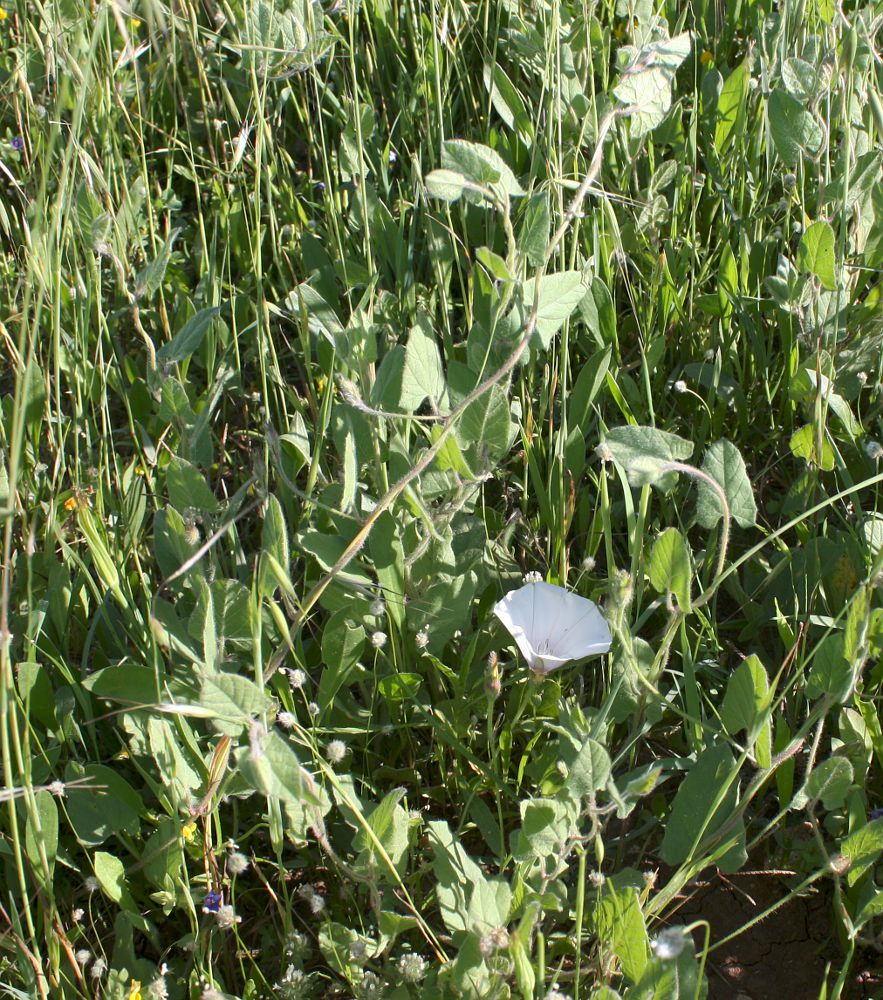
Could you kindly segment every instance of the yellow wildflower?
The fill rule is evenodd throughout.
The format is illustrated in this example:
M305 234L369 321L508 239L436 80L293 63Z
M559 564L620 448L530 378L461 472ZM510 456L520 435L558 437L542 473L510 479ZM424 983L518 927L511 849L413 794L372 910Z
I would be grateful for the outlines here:
M133 980L128 998L128 1000L142 1000L141 985L140 981Z
M182 826L182 836L187 843L191 843L193 840L197 830L197 824L193 821L189 821Z
M4 21L9 17L8 12L4 8L0 7L0 21Z
M704 50L700 57L700 61L703 65L707 65L711 63L713 59L712 53L708 50Z

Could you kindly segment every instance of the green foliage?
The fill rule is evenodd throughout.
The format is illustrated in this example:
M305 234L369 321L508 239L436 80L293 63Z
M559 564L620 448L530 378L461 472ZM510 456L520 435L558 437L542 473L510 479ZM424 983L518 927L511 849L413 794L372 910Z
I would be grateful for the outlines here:
M0 852L10 948L0 951L0 979L14 995L55 998L380 996L504 1000L563 991L576 1000L706 995L705 922L671 927L689 882L701 872L767 866L784 899L809 884L831 897L827 984L822 968L806 995L843 993L883 926L883 788L881 547L881 281L883 229L879 18L861 5L673 4L453 4L272 2L93 4L9 2L1 23L2 118L0 460L0 742L5 783ZM574 660L544 677L508 657L492 608L529 573L598 602L614 638L609 657ZM726 929L709 910L708 944L753 951L767 921Z

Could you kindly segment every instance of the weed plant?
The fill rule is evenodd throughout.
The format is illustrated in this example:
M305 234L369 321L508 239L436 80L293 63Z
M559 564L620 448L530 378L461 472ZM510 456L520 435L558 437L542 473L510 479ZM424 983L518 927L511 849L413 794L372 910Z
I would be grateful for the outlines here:
M128 1000L336 997L692 1000L714 994L723 954L776 910L821 898L828 944L807 997L857 997L883 963L883 609L881 268L883 264L883 116L879 2L574 0L2 0L0 7L0 512L0 983L9 997ZM599 602L613 638L609 654L533 672L492 611L503 596L539 580ZM686 922L677 912L697 878L763 871L778 893L731 934L708 913Z

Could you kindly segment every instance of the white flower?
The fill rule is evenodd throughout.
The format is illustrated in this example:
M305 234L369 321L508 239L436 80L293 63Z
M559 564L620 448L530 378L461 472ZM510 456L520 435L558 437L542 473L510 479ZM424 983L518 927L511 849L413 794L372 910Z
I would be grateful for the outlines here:
M428 626L425 626L417 632L415 636L415 644L419 650L427 647L429 641Z
M87 949L80 949L75 952L75 957L78 964L85 967L88 964L92 957L91 952Z
M285 729L289 729L293 728L297 721L295 716L293 713L286 711L280 711L277 716L277 720L280 726L281 726Z
M331 764L338 764L342 762L346 754L347 747L345 743L338 738L329 742L326 748L326 757Z
M377 649L383 648L387 641L387 635L383 631L377 630L371 636L371 642L373 647Z
M864 444L864 449L869 458L873 461L879 461L883 456L883 445L874 440L869 440Z
M683 927L678 926L664 929L651 944L651 948L656 956L664 961L673 960L680 955L686 945L686 935Z
M405 953L398 959L397 968L399 974L406 983L418 983L425 977L428 966L427 961L420 955L413 953Z
M494 606L494 612L513 637L532 670L547 672L562 666L570 661L607 652L611 644L610 630L597 605L591 601L555 585L541 582L528 584L508 594Z
M230 874L235 875L243 874L249 868L249 861L240 851L234 851L227 857L227 869Z
M299 689L303 687L307 679L307 677L304 671L298 668L290 671L289 674L289 683L292 689Z
M216 917L217 923L220 928L225 930L233 928L237 923L241 922L241 918L236 914L232 905L226 904L220 906L216 913Z

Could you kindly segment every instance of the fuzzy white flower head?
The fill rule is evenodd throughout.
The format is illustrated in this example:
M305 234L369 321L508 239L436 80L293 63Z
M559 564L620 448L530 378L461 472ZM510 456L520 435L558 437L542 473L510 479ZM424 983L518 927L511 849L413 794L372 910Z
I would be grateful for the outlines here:
M227 857L227 869L230 874L235 875L241 875L249 868L249 861L240 851L234 851Z
M383 631L377 630L371 636L371 642L373 647L377 649L383 648L386 644L387 640L387 635Z
M289 683L292 689L299 689L303 687L307 679L305 672L300 668L289 671Z
M607 652L611 644L611 635L608 625L596 604L561 587L543 582L534 582L510 592L494 606L494 612L513 637L532 670L545 673L578 659Z
M677 926L664 929L652 943L651 947L655 955L664 961L672 960L678 957L686 946L686 935L683 927Z
M345 743L338 738L329 742L326 747L326 758L332 764L338 764L342 762L346 754L347 748Z

